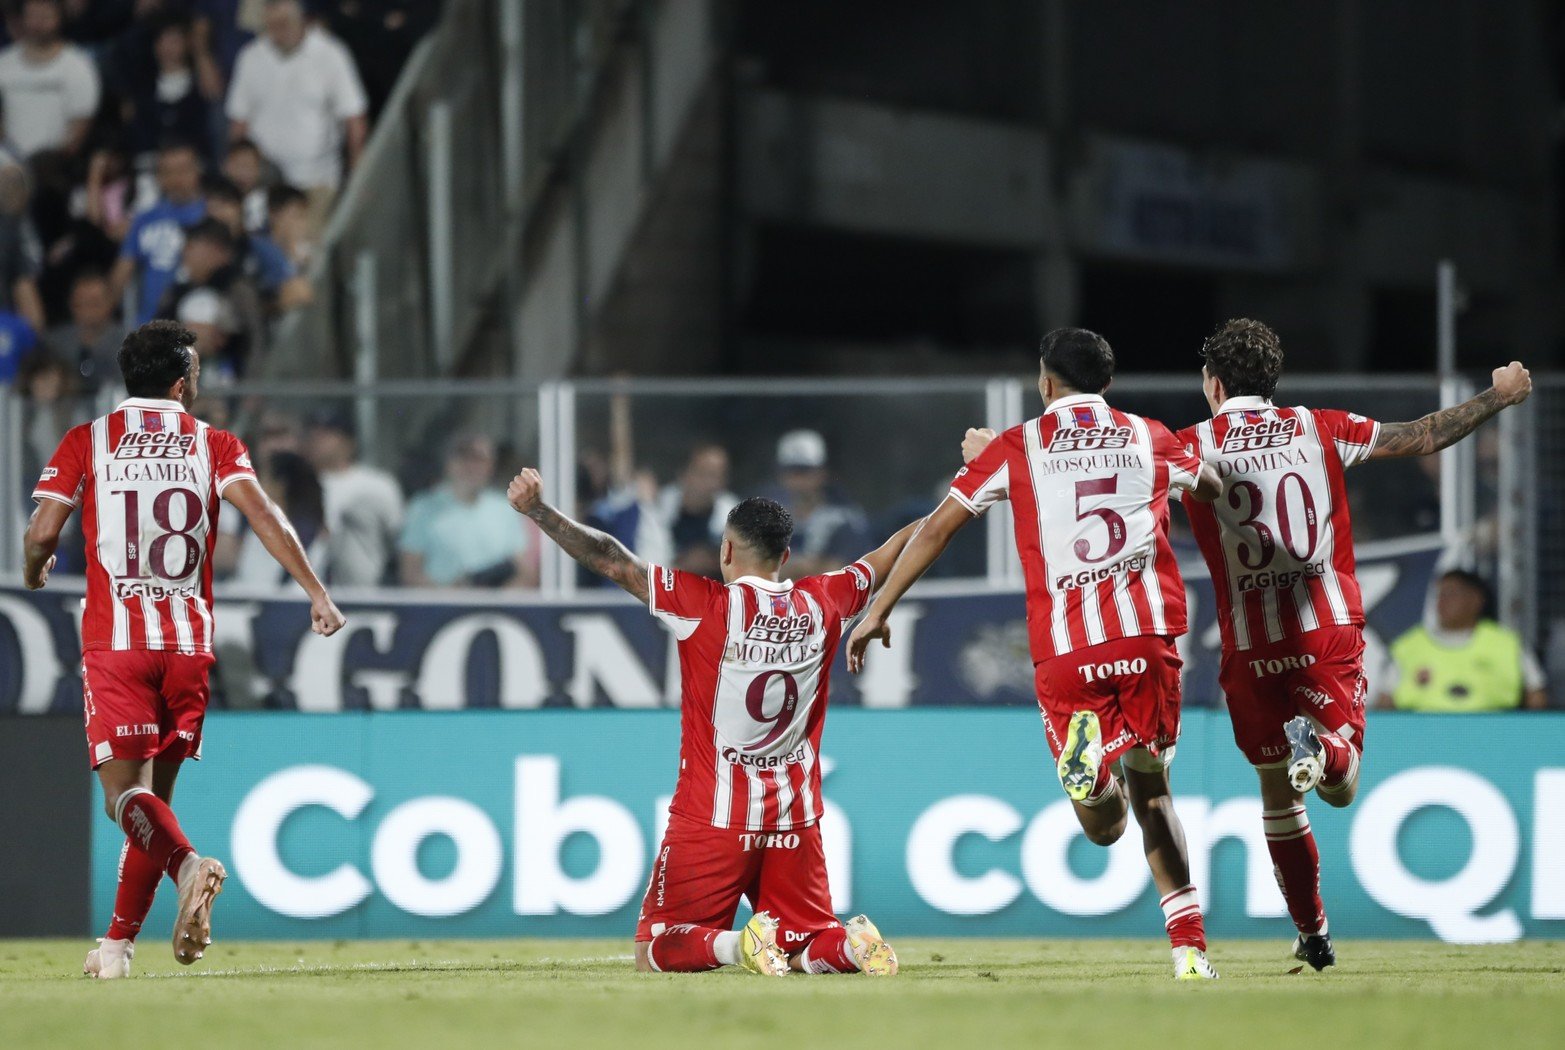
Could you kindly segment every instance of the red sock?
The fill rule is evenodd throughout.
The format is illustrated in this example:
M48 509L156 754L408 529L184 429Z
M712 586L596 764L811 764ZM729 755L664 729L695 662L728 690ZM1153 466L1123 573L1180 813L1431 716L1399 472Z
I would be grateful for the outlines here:
M1326 928L1326 916L1319 889L1320 877L1319 856L1304 805L1287 809L1263 811L1263 822L1269 851L1274 862L1275 872L1289 912L1299 932L1307 936L1323 933Z
M1359 760L1357 748L1349 741L1335 734L1322 731L1316 734L1325 748L1322 756L1324 768L1320 786L1328 790L1334 790L1339 788L1357 774Z
M850 946L847 931L842 926L834 926L821 931L812 938L805 947L801 961L805 972L814 974L835 973L858 973L860 968Z
M124 830L131 845L148 855L157 868L176 880L184 859L195 852L180 828L176 818L167 804L146 789L132 789L123 794L117 804L117 823Z
M118 874L118 885L112 919L106 937L110 939L135 940L152 905L163 872L146 853L139 849L133 849L128 839L122 849Z
M697 972L715 969L722 965L715 954L714 941L718 934L725 931L688 924L668 927L654 936L648 946L649 959L654 969L663 972Z
M1188 885L1162 898L1160 903L1165 916L1165 925L1172 948L1191 947L1205 951L1204 922L1195 886Z

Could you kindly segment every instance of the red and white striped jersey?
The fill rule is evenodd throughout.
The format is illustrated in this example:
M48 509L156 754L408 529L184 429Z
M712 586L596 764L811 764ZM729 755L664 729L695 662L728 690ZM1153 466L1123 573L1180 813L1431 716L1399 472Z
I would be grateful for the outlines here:
M1225 488L1217 501L1207 505L1186 499L1186 507L1200 548L1214 580L1224 649L1240 651L1325 627L1365 623L1352 543L1349 505L1344 486L1344 470L1366 460L1376 444L1380 423L1347 412L1296 407L1279 408L1259 396L1226 400L1214 418L1180 432L1179 439L1217 470Z
M681 764L671 812L723 828L752 831L785 831L815 824L822 812L819 748L827 704L829 671L847 621L864 609L873 590L873 569L861 560L844 569L795 581L772 581L745 575L726 585L712 579L660 566L649 567L649 609L677 638L682 688Z
M131 398L108 415L69 430L39 479L32 498L55 500L81 509L88 567L82 637L84 650L156 650L186 653L211 652L213 632L211 555L222 492L235 480L256 478L246 449L236 437L195 419L176 401Z
M1004 432L956 476L949 494L977 515L1004 498L1011 500L1017 548L1025 575L1031 652L1035 663L1119 638L1153 635L1173 637L1186 632L1186 602L1183 582L1168 539L1170 489L1185 491L1196 485L1201 464L1161 423L1113 409L1098 395L1074 395L1053 401L1042 416Z

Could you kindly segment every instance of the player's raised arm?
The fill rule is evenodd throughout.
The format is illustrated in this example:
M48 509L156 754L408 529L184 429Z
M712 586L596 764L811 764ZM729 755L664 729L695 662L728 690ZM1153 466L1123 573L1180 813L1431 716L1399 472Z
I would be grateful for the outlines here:
M531 518L538 527L578 563L613 582L645 604L648 598L648 565L613 536L577 522L562 514L543 500L541 475L534 468L526 468L513 479L507 490L508 501L516 511Z
M42 500L29 521L24 540L24 583L29 590L43 589L56 560L55 554L61 533L74 507L58 500Z
M889 538L878 548L858 559L870 566L874 574L872 591L878 591L889 576L895 564L912 538L928 517L915 520L904 526Z
M268 552L304 590L311 602L312 631L323 636L333 635L345 625L345 618L337 608L311 565L296 531L283 513L252 477L240 477L223 488L223 497L245 516L251 528Z
M885 648L890 646L889 616L896 604L944 551L958 531L974 518L975 514L953 497L948 497L928 517L905 528L913 530L885 580L881 590L850 638L848 646L848 668L854 674L860 673L864 667L865 653L871 641L879 639ZM882 575L877 567L877 580Z
M1515 361L1493 371L1491 387L1464 403L1431 413L1415 421L1382 424L1374 447L1367 459L1380 459L1429 455L1444 449L1469 435L1485 422L1507 407L1519 404L1527 399L1532 389L1530 373L1520 362Z

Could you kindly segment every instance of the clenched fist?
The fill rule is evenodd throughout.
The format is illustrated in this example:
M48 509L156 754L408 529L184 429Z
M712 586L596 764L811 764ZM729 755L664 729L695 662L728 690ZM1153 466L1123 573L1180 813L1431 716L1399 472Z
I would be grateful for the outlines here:
M508 500L513 509L522 514L528 514L539 506L542 501L542 477L535 468L525 468L511 481L507 491Z
M995 430L988 428L969 428L966 432L962 445L962 451L964 463L971 463L997 436Z
M1533 389L1529 371L1518 361L1514 361L1506 366L1494 370L1492 374L1492 385L1508 405L1516 405L1526 400Z

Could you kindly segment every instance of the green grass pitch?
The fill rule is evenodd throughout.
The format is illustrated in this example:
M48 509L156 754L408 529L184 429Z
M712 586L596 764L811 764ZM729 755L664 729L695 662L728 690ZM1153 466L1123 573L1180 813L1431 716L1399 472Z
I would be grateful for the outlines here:
M217 943L203 962L180 969L162 938L145 936L133 980L103 984L78 976L87 941L0 941L0 1045L17 1048L152 1044L168 1040L210 1047L609 1047L624 1050L664 1047L791 1046L956 1047L962 1050L1033 1046L1238 1048L1447 1047L1565 1047L1565 943L1537 942L1477 949L1404 942L1341 942L1336 970L1290 976L1284 944L1260 941L1215 943L1212 955L1224 978L1213 986L1172 982L1166 946L1150 941L909 940L898 945L903 973L892 979L796 976L770 981L732 970L696 975L635 974L623 942L514 940L425 942Z

